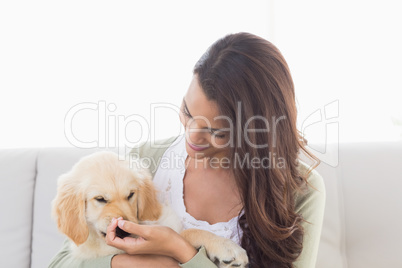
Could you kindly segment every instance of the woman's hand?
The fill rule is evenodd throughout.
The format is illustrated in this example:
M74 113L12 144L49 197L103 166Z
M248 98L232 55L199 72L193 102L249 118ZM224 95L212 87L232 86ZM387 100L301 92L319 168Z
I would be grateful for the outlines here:
M122 250L129 254L148 254L163 255L171 257L182 263L189 261L197 252L195 248L177 233L170 228L165 226L149 225L141 225L120 219L113 219L107 229L106 242L108 245L113 246ZM131 234L137 235L139 238L127 237L122 239L115 235L117 226L121 229Z

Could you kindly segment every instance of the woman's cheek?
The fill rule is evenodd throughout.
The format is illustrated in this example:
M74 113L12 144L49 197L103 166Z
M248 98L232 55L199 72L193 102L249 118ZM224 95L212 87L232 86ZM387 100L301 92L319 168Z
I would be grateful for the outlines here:
M228 149L230 146L230 138L228 135L227 137L221 138L216 138L212 137L211 142L212 143L214 147L221 149Z

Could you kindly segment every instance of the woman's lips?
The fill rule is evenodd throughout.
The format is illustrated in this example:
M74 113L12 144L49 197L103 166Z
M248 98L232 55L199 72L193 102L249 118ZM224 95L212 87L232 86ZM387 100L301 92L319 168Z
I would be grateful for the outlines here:
M196 151L201 151L206 149L210 147L208 146L204 146L202 147L194 145L188 142L187 142L190 147L191 148Z

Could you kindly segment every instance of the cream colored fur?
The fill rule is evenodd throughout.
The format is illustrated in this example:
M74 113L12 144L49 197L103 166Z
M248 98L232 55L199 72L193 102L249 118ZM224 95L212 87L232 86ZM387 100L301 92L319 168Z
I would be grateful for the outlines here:
M107 227L113 218L122 217L126 220L142 224L158 224L167 226L178 232L190 242L193 246L198 247L204 245L211 260L216 262L219 267L228 267L234 264L240 264L236 267L245 267L248 259L245 251L231 240L220 237L206 231L194 229L189 229L182 232L182 226L180 220L170 207L160 204L157 199L157 194L152 182L151 174L145 169L130 169L128 161L119 160L117 154L110 152L100 152L82 158L69 172L59 177L57 194L52 203L52 214L60 231L69 237L72 242L72 252L75 257L87 259L112 254L124 253L123 251L107 245L104 238ZM223 263L232 260L230 264Z

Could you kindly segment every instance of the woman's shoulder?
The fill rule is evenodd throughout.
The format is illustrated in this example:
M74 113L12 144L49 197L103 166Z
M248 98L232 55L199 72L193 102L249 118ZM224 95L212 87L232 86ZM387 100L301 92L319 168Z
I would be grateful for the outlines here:
M131 160L140 158L143 161L149 164L149 168L153 176L154 175L161 159L165 151L175 142L179 135L173 136L166 138L156 140L152 138L148 140L140 142L130 150L129 156Z
M323 178L322 177L315 168L311 170L311 166L301 160L299 160L298 170L300 175L303 176L307 176L307 182L319 190L321 190L325 191L324 182Z
M132 149L130 153L137 153L141 155L141 157L146 155L153 154L160 152L164 152L179 136L172 136L167 138L155 140L156 139L150 139L139 143L135 146Z
M321 175L315 169L311 170L311 166L301 161L299 161L298 169L301 176L306 176L307 184L302 190L296 194L295 212L301 215L304 220L300 223L304 230L303 241L303 250L297 261L294 264L295 267L314 267L319 245L324 216L326 195L324 181Z
M310 209L312 205L313 206L322 206L325 202L326 191L323 177L322 177L315 168L311 170L311 166L300 160L299 161L298 170L300 175L306 177L307 183L302 187L301 191L297 192L296 197L296 209L299 212L304 209L309 209L306 207L307 205Z

